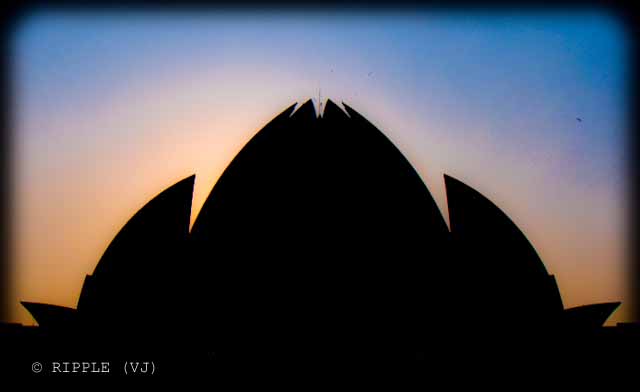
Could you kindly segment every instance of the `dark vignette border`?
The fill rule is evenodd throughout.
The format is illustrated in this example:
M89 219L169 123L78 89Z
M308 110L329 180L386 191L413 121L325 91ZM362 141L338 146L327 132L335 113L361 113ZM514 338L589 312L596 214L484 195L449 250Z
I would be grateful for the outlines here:
M569 11L590 8L601 9L614 15L626 29L630 42L630 94L628 98L629 128L628 147L630 151L629 168L629 209L631 216L627 239L629 244L628 261L628 276L632 302L632 321L640 321L640 246L639 235L640 209L637 204L639 200L639 173L637 169L638 150L640 89L637 69L638 51L638 14L630 1L556 1L552 5L539 1L504 2L500 1L413 1L407 0L385 1L352 1L338 2L334 0L299 2L282 0L270 2L266 4L253 1L214 1L204 2L189 0L178 4L163 0L154 2L142 1L83 1L9 1L1 6L0 67L0 175L0 321L10 321L8 295L12 286L9 278L12 272L9 254L11 239L11 198L13 151L12 127L11 120L13 109L12 105L13 83L11 72L11 39L23 19L35 11L46 10L103 12L108 11L142 12L157 11L169 13L226 10L258 10L284 12L291 10L314 12L341 10L345 11L362 12L428 11L466 12L473 11L492 12L515 11L524 13L534 11Z

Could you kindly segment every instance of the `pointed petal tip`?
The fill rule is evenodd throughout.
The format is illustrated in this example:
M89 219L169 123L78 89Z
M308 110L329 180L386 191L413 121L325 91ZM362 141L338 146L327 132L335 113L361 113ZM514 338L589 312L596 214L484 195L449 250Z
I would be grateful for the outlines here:
M348 118L350 118L350 117L346 111L337 104L330 99L327 99L324 110L323 115L323 117L327 116L331 117L338 116L344 116Z
M370 124L370 121L364 116L347 104L343 102L342 103L343 107L344 107L347 114L350 118L355 118Z
M281 113L282 117L283 116L291 117L299 103L296 101Z
M445 173L443 173L444 180L445 186L445 190L449 190L453 187L465 187L470 188L469 186L465 184L461 181Z
M290 117L294 117L292 118L310 115L317 118L318 117L318 113L317 113L312 99L309 99L302 104L294 111L290 114Z
M191 175L185 178L178 182L190 183L194 183L195 181L196 175L194 174Z

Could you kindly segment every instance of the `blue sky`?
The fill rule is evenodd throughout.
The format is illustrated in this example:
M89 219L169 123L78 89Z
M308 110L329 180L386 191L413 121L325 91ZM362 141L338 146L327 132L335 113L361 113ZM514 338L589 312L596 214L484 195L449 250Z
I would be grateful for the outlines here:
M566 305L628 299L626 288L626 190L629 36L613 16L596 10L576 12L491 13L439 12L214 12L197 14L91 13L38 12L24 19L13 39L16 151L16 200L14 259L17 265L14 292L15 299L40 300L74 306L85 274L90 272L115 232L147 200L179 179L195 173L194 217L218 176L242 145L270 119L292 103L322 96L354 107L387 134L418 170L447 216L442 174L450 174L470 184L502 207L526 233L559 283ZM14 317L25 323L31 319L18 307ZM73 218L50 235L63 216ZM86 219L96 213L105 219ZM616 314L624 320L625 307Z

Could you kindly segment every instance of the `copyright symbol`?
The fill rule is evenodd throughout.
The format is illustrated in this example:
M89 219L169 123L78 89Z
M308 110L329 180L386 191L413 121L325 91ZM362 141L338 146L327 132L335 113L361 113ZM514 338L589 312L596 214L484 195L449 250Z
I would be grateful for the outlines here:
M32 370L34 373L38 373L41 372L43 367L41 363L37 362L34 362L32 365Z

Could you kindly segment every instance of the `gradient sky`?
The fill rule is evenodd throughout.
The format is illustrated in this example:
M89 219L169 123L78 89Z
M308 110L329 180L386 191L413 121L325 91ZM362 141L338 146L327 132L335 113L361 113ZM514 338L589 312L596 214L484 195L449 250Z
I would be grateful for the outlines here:
M168 186L192 174L197 174L192 221L221 172L254 133L292 103L324 96L350 105L382 130L399 147L426 182L446 218L443 172L459 178L498 204L526 234L558 282L565 306L620 300L624 303L609 322L628 321L627 264L627 114L629 38L616 19L602 11L531 13L467 13L389 12L367 13L229 11L194 14L58 13L41 11L23 19L13 38L14 122L13 275L10 299L13 322L35 324L18 300L39 301L75 307L85 275L91 272L114 235L139 208Z

